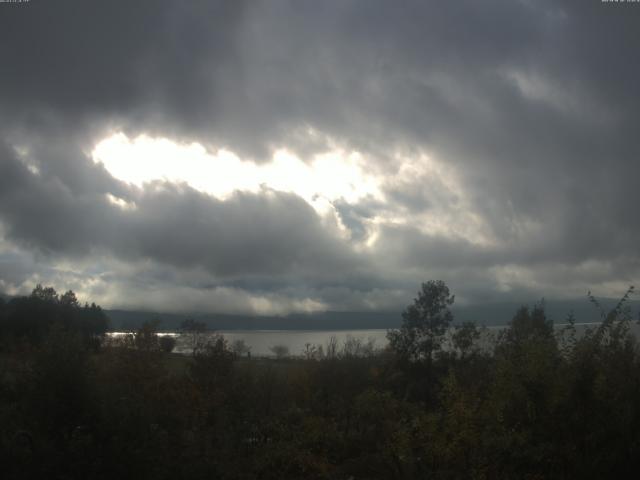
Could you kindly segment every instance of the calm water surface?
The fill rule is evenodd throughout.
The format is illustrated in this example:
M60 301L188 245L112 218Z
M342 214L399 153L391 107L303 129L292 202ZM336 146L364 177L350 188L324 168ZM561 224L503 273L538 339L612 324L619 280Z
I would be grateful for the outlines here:
M237 340L243 340L250 349L252 356L273 356L270 348L277 345L282 345L286 347L291 355L301 355L304 351L307 344L323 346L324 349L334 336L340 349L349 338L359 339L363 343L372 342L375 347L381 349L387 346L386 329L372 329L368 330L328 330L324 331L312 330L238 330L220 331L204 334L204 337L221 334L227 339L230 345ZM191 336L178 333L162 333L159 335L170 335L176 337L177 341L175 352L180 353L191 353ZM485 331L483 338L487 345L505 326L488 326ZM599 325L595 323L576 323L576 330L579 335L587 329ZM631 330L638 335L640 328L634 323ZM561 329L567 324L554 324L557 330ZM124 335L122 331L109 334L113 336Z

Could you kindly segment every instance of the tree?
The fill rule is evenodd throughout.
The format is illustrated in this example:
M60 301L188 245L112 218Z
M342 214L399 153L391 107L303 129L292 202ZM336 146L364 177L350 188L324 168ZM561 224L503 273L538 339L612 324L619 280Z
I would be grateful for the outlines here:
M469 354L473 353L477 343L481 335L481 330L472 322L464 322L463 324L455 327L455 331L452 335L452 344L461 359L466 358Z
M247 345L244 339L235 339L232 344L231 349L235 355L239 357L245 355L250 356L251 347Z
M176 345L176 339L172 336L168 335L164 335L158 337L159 346L162 351L166 353L171 353Z
M2 321L3 322L6 309L6 302L2 296L0 296L0 325L2 325Z
M145 321L141 328L135 333L135 344L138 349L144 351L158 351L160 348L157 332L160 321L159 319L154 319L149 321Z
M44 287L38 284L29 296L12 298L5 307L4 319L0 325L0 336L5 336L21 338L33 343L40 343L49 333L53 326L72 332L80 334L85 342L95 347L99 346L101 336L105 333L108 327L108 319L100 307L94 304L81 307L74 292L70 290L60 296L53 287Z
M103 336L107 331L109 326L109 319L100 306L92 302L90 305L85 303L83 308L76 307L75 309L80 315L81 321L83 325L82 332L87 337Z
M276 345L269 347L269 350L274 354L277 359L281 359L287 357L289 354L289 349L286 345L282 345L278 344L280 345Z
M220 334L214 334L207 343L198 347L194 352L192 361L189 367L189 373L192 380L206 393L210 394L217 389L221 389L229 383L225 381L232 374L235 355L229 348L227 340Z
M185 334L189 335L191 342L192 350L195 355L196 350L201 347L202 339L203 334L206 332L207 328L206 323L197 321L191 318L186 318L181 324L179 330Z
M53 287L44 287L38 283L31 293L31 298L40 300L44 302L49 303L57 304L59 301L59 297L56 291Z
M453 319L449 306L453 304L455 296L451 295L445 282L438 280L424 282L413 303L406 308L402 315L403 321L400 330L391 330L387 332L390 348L400 357L410 361L424 361L430 364L435 353L441 349L444 336Z
M64 306L70 308L79 308L79 303L75 294L72 290L69 290L59 297L59 302L61 306Z
M531 309L527 306L520 307L510 322L508 327L502 334L502 341L511 344L519 345L533 339L541 339L552 340L554 337L553 322L546 317L544 302L539 303Z

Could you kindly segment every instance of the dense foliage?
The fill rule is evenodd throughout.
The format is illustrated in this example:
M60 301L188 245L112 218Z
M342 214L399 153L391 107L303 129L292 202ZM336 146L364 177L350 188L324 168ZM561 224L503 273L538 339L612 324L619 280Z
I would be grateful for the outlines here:
M12 298L9 302L0 301L0 342L9 345L25 341L35 345L44 341L51 333L53 329L63 330L80 336L85 343L92 343L107 331L108 320L101 308L93 303L81 306L73 291L68 291L60 296L53 287L42 287L39 283L29 296Z
M43 288L30 297L0 304L0 325L5 341L0 359L0 457L4 478L195 478L246 479L579 478L628 477L640 461L640 349L631 331L631 315L624 307L627 296L610 312L604 312L600 326L580 334L572 317L567 328L555 331L542 305L518 310L508 328L492 339L469 323L449 331L451 296L443 283L429 282L406 312L401 330L390 333L391 348L380 353L354 339L344 345L308 346L302 358L250 359L233 351L221 335L206 343L196 342L192 356L169 354L149 323L136 333L105 342L97 350L85 341L101 329L77 323L94 318L76 316L90 306L62 310L66 301ZM17 328L18 320L28 322L29 328Z

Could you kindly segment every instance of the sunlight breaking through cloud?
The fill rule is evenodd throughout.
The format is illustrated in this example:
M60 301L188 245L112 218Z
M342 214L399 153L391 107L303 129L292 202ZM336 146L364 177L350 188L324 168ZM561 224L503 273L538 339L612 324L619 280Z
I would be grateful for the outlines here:
M274 152L270 161L260 164L244 160L233 152L223 149L210 153L200 143L180 144L166 138L154 138L144 135L132 139L120 132L101 140L95 147L92 153L93 161L102 163L115 178L141 187L148 182L161 180L178 183L183 182L195 189L225 200L236 191L258 192L265 188L278 191L294 193L304 199L323 215L332 209L328 203L339 199L353 204L366 197L383 198L378 179L364 171L362 158L359 153L336 150L313 156L307 163L284 148Z

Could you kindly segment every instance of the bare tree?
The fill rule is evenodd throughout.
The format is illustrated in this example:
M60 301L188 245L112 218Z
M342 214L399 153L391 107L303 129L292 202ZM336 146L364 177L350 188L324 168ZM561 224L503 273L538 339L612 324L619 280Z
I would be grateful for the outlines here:
M239 357L245 355L250 356L251 347L247 345L244 339L237 339L232 342L231 349L235 355Z
M286 345L282 345L278 344L280 345L276 345L269 347L269 350L275 355L277 359L281 359L287 357L289 354L289 349Z
M179 330L189 338L192 350L194 354L201 347L203 343L203 337L207 329L206 323L197 321L192 318L186 318L181 324Z

